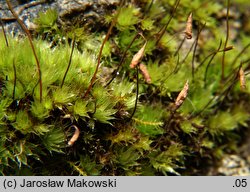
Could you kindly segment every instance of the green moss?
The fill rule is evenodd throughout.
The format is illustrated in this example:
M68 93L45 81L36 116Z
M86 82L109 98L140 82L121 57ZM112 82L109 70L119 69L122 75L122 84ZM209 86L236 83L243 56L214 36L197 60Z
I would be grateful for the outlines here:
M114 19L114 15L104 15L106 22L96 32L85 31L83 25L70 28L56 24L58 15L53 9L40 14L36 22L38 26L37 35L33 41L41 66L43 98L40 102L39 95L38 75L34 56L26 38L15 38L8 36L9 46L5 44L4 35L0 34L0 152L0 175L19 174L46 175L191 175L203 170L202 166L197 168L197 164L210 163L210 159L218 159L226 153L237 150L238 142L248 129L250 116L249 101L250 88L248 71L248 62L240 62L249 60L247 53L249 34L243 30L239 34L236 40L230 38L227 44L236 47L225 53L225 80L221 79L222 50L225 39L225 30L221 22L215 15L226 6L216 2L196 0L192 2L185 0L181 1L165 31L163 30L169 20L175 1L145 1L138 4L128 3L118 8L120 12L114 27L100 57L102 65L96 70L99 51L108 25ZM193 12L194 23L193 34L195 40L198 22L207 24L200 35L196 53L190 48L192 40L186 40L181 44L184 37L185 23L189 12ZM138 78L136 71L129 67L132 58L146 41L147 45L141 62L145 64L151 79L151 84L146 83L140 69ZM183 103L177 110L173 110L177 97L188 79L189 83L188 95L181 98ZM237 73L241 63L246 77L246 89L240 90ZM66 144L72 139L75 130L70 128L73 124L78 128L79 134L71 146ZM71 64L66 74L73 41L76 45L71 60ZM88 94L85 94L92 80L93 85ZM96 79L92 74L97 70ZM235 2L238 6L243 2ZM58 169L53 168L60 163ZM221 39L222 43L218 52ZM144 38L138 34L139 31Z
M166 151L158 152L152 152L150 155L150 162L155 169L161 172L165 175L167 175L167 173L170 173L178 175L180 174L174 170L177 168L177 166L176 162L180 162L182 161L181 158L183 155L182 148L183 147L177 144L173 144L175 145L171 145Z
M121 8L121 11L119 15L118 16L117 21L118 25L118 29L122 31L123 30L127 28L133 28L133 25L137 23L138 23L138 16L137 16L139 13L139 9L136 8L132 5L127 6L129 7L125 7Z
M152 136L156 135L161 134L164 132L162 128L161 129L161 125L163 125L162 117L163 115L163 111L160 107L156 107L148 106L144 105L146 106L142 106L140 110L136 115L134 119L134 120L136 124L136 128L142 133L146 135Z

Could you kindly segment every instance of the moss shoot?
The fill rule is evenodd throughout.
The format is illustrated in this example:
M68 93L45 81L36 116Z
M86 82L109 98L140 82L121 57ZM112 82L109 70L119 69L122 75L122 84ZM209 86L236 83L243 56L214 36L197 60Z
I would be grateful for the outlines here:
M103 22L97 31L85 30L83 26L65 27L58 22L58 13L52 9L40 14L35 21L37 28L32 41L40 64L41 76L39 76L36 64L36 59L27 37L20 38L0 33L0 175L205 175L208 167L213 166L224 154L236 153L250 127L250 103L249 48L249 31L241 30L232 35L234 18L230 12L223 15L217 14L223 10L236 6L244 10L244 1L236 1L229 6L215 1L176 1L144 0L142 1L127 1L122 5L117 5L116 10L108 15L101 15ZM187 19L192 12L192 23L191 38L185 38ZM145 47L137 62L140 67L130 68L130 62L142 47ZM112 31L108 32L109 25L113 25ZM42 78L42 88L38 83Z

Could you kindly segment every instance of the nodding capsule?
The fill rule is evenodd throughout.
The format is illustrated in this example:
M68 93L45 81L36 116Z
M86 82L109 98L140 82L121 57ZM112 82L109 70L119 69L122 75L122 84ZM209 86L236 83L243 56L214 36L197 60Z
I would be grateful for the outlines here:
M75 131L72 137L68 142L68 145L71 146L75 143L75 140L76 142L80 134L80 131L78 127L74 125L70 126L75 128Z
M246 83L244 71L242 68L242 66L239 71L239 74L240 86L242 90L246 88Z
M178 95L178 96L175 101L175 110L179 108L182 104L186 98L188 94L189 86L189 84L187 80L183 88L179 94Z
M229 46L223 49L225 50L222 51L228 51L234 49L234 47L233 46Z
M146 66L147 65L145 65L141 63L139 65L140 72L141 71L144 78L146 82L146 83L150 84L151 82L151 78Z
M185 32L184 31L186 39L192 39L192 19L193 21L192 16L192 11L189 15L187 20Z
M145 42L142 48L134 55L130 64L130 68L135 68L138 64L142 58L144 53L147 42Z

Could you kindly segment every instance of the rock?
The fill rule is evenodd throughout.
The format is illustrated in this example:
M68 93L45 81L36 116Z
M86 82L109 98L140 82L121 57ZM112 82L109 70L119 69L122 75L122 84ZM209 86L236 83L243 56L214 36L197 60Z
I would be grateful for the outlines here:
M26 26L31 30L34 28L34 24L32 21L37 17L39 12L43 11L43 12L50 8L50 9L54 9L58 11L60 20L64 24L68 26L74 26L76 23L80 25L84 25L88 20L87 24L92 26L96 25L103 20L101 16L108 12L119 4L119 0L113 0L109 1L103 0L94 0L96 1L88 0L42 0L36 1L22 0L16 1L12 0L11 2L15 10L18 14L20 19L22 19ZM17 35L22 34L22 30L13 17L6 4L5 0L0 0L0 17L3 21L5 28L6 32L13 35L13 36Z
M13 5L14 10L18 15L20 19L24 22L28 29L32 29L34 27L34 23L32 21L37 17L39 12L41 11L45 11L49 8L56 8L55 3L52 3L45 0L40 0L42 1L11 1L12 7ZM2 7L0 14L0 16L3 21L5 27L5 31L10 34L14 36L18 35L23 34L23 32L21 28L14 18L9 9L5 1L1 0L0 3L0 7Z
M110 12L119 4L118 0L107 1L103 0L89 1L79 0L71 1L67 0L63 0L62 3L57 3L57 9L59 12L59 17L64 26L68 26L70 29L72 26L76 26L78 25L79 27L84 26L85 29L90 30L97 31L98 27L102 26L104 21L104 17L103 16Z
M250 169L248 164L244 159L237 155L225 155L221 161L221 164L219 168L218 167L218 172L220 175L231 176L249 176L250 174Z

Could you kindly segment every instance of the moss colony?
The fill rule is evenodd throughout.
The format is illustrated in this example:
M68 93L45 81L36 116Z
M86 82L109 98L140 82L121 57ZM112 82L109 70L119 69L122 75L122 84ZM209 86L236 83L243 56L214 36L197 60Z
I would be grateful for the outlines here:
M167 0L127 1L113 7L109 14L101 15L102 19L98 28L87 20L85 26L72 22L73 26L59 24L57 12L52 10L40 14L36 20L37 30L32 40L40 68L38 66L28 38L7 37L7 43L2 32L0 38L0 81L1 85L0 106L0 175L7 175L205 175L208 167L215 164L224 154L236 152L249 130L250 110L249 105L250 95L249 71L250 67L249 50L249 23L245 23L241 31L232 27L235 20L232 7L236 7L244 12L244 1L237 1L229 5L209 0L181 1ZM186 26L187 18L192 11L192 28ZM130 64L133 57L137 65L131 68Z

